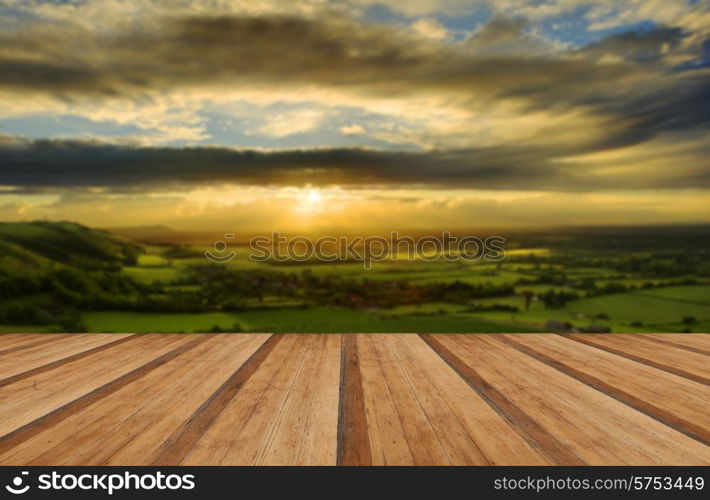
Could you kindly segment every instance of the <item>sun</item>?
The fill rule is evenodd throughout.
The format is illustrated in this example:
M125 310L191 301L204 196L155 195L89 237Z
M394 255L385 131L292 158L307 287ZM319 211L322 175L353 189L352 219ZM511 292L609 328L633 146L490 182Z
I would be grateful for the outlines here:
M324 196L320 189L308 187L301 192L297 198L297 203L296 210L301 213L314 213L322 211L324 207Z
M307 192L305 196L305 203L312 205L317 205L323 202L323 195L319 190L310 188Z

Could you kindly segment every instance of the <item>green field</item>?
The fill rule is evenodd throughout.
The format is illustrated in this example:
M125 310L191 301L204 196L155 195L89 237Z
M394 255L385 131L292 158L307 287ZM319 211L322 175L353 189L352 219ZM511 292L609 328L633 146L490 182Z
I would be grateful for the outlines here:
M82 321L86 324L88 332L110 333L155 332L159 333L172 332L182 332L189 333L199 331L206 331L217 325L226 329L231 329L238 320L237 316L227 313L206 313L194 314L178 313L174 314L154 313L119 312L109 311L111 312L87 312L82 315Z
M519 306L521 313L493 312L478 313L481 317L497 320L515 320L532 324L544 325L547 320L567 321L578 327L591 323L609 326L613 332L678 332L688 328L694 331L707 331L707 327L702 329L701 324L710 322L710 304L705 302L710 295L710 286L673 287L606 295L598 297L584 298L569 302L566 307L552 310L546 309L538 302L533 302L529 311L524 311L524 299L520 297L502 299L486 299L485 303L503 303ZM697 320L696 324L687 325L682 322L685 317L693 317ZM601 314L607 316L609 320L597 318ZM632 326L632 323L641 323L642 326Z
M647 295L635 292L621 294L616 294L579 300L569 305L567 309L573 313L586 313L590 314L607 313L613 322L620 323L642 321L646 324L660 325L681 323L683 317L690 316L710 320L710 305L698 304L683 302L670 298ZM667 294L671 295L675 292L686 293L690 290L683 288L669 288L664 290ZM710 287L696 287L706 292L710 294Z
M347 332L372 333L376 332L409 333L453 332L531 332L537 330L520 325L509 325L481 319L461 316L423 316L411 314L380 314L334 308L314 308L310 309L283 309L275 311L249 311L234 313L171 314L118 312L91 312L83 314L83 320L90 332L159 332L206 332L216 326L225 331L233 331L236 323L245 331L262 332L334 333Z
M140 266L127 266L123 268L123 272L128 276L138 281L145 283L149 283L160 282L164 284L168 284L173 282L179 278L182 274L180 270L172 267L156 267L150 266L146 267Z
M652 297L656 297L677 302L684 302L701 305L710 306L710 287L706 286L694 286L690 287L672 287L647 290L635 292L636 295L640 295Z
M662 332L705 331L710 330L710 266L706 255L707 241L692 227L680 247L667 246L671 240L656 230L645 233L645 246L639 248L638 231L624 239L614 232L617 248L604 249L605 235L581 233L560 238L555 234L531 236L531 245L525 246L525 236L520 236L502 262L450 262L446 260L387 260L375 263L369 271L360 263L254 262L248 259L249 249L238 246L236 258L223 265L211 262L202 254L209 246L145 245L72 223L37 222L0 224L0 331L179 332L211 331L336 332L514 332L547 331L550 320L581 331L605 328L612 332Z

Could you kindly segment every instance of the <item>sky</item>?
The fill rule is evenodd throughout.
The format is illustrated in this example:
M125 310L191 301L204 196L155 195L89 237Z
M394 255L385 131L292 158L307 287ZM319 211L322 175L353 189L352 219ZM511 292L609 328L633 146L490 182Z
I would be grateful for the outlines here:
M361 232L602 225L710 223L710 0L290 0L0 0L0 221L71 220L98 227L162 225L183 230Z

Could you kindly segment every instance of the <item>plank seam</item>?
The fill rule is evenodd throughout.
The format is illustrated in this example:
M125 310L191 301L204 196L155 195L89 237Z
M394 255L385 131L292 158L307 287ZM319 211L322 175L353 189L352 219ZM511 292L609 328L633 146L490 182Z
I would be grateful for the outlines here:
M176 465L180 464L229 403L237 396L245 384L282 339L282 335L272 335L238 368L230 376L200 407L196 409L188 419L166 439L154 454L150 464L155 465Z
M0 355L4 355L15 352L39 346L39 345L51 343L60 340L64 339L71 338L72 334L43 334L50 338L38 340L34 342L23 344L0 351Z
M710 445L710 432L702 426L676 416L671 413L625 391L609 384L591 375L564 364L530 346L524 345L509 337L503 336L498 339L522 353L540 361L557 370L626 405L706 445Z
M703 349L699 347L694 347L676 343L665 339L661 339L649 336L643 336L644 340L648 340L665 345L669 346L708 356L710 354L710 350Z
M449 447L445 445L441 435L432 421L429 414L422 403L419 395L414 383L413 383L409 374L402 364L395 349L392 349L392 354L397 364L400 371L407 382L408 386L414 397L432 432L436 438L440 448L444 455L446 455L453 466L453 458L449 453ZM436 385L431 384L435 391L442 397L442 401L455 421L460 425L462 430L464 431L477 455L485 461L483 464L479 463L473 465L492 465L489 459L480 449L473 436L471 436L466 427L441 393Z
M257 414L264 400L267 396L269 391L280 387L274 382L282 370L288 371L283 367L286 365L296 349L298 342L294 341L291 346L286 348L286 353L276 367L267 373L266 381L262 381L264 385L264 390L260 391L257 397L250 402L247 414L238 422L238 426L233 427L234 432L230 439L229 444L223 455L219 458L218 465L223 465L235 445L239 440L242 433L247 427L252 418ZM233 398L230 402L225 404L225 408L235 399ZM289 334L295 338L298 334ZM209 430L210 426L205 431Z
M583 337L579 337L575 334L557 334L563 337L607 352L621 356L657 369L701 383L705 385L710 385L710 379L688 372L684 370L664 363L651 360L642 356L629 353L615 347L595 343Z
M152 371L207 340L212 336L205 335L186 343L140 366L64 405L0 437L0 456L19 444L47 429L56 425L77 412L124 387L130 383L141 378Z
M344 334L341 338L341 362L339 396L337 456L337 466L372 465L372 458L367 425L366 411L356 334Z
M119 339L75 354L17 374L11 376L4 379L0 380L0 388L24 379L49 371L53 369L72 362L92 355L107 349L115 347L129 341L144 337L143 334L136 334Z
M134 407L131 413L124 414L122 418L109 425L101 425L102 434L94 435L92 441L82 441L71 438L58 442L30 460L25 465L31 466L48 464L61 465L70 465L76 463L96 465L106 465L106 463L97 461L92 454L97 452L99 447L103 453L108 448L104 438L122 437L124 440L119 449L129 443L136 438L140 438L143 428L140 427L144 422L136 426L127 433L117 433L116 429L132 418L158 397L155 396L148 401L144 401L140 406ZM168 392L176 385L180 383L180 378L172 377L177 371L182 371L181 362L189 364L193 356L199 353L199 346L195 346L197 352L193 352L189 358L182 360L162 373L161 377L170 381L171 386L163 391ZM140 398L146 394L154 392L155 387L151 384L139 390L134 386L125 399ZM113 412L116 408L114 407L101 413L97 419L91 419L91 423L81 429L83 434L98 422ZM70 442L69 452L61 448ZM76 457L83 457L79 463ZM210 342L202 342L202 347ZM114 450L108 459L118 450ZM98 447L94 446L101 443Z
M487 381L474 369L457 356L432 334L419 334L424 341L497 413L510 424L515 431L536 450L553 461L556 465L586 465L583 460L565 446L536 421L529 416L502 393Z

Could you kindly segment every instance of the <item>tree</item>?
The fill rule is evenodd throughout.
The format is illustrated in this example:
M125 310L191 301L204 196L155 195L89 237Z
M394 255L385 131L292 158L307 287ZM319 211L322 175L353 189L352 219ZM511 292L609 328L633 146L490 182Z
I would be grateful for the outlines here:
M524 290L519 293L525 298L525 307L526 311L529 310L530 305L533 295L534 297L534 292L529 290Z

